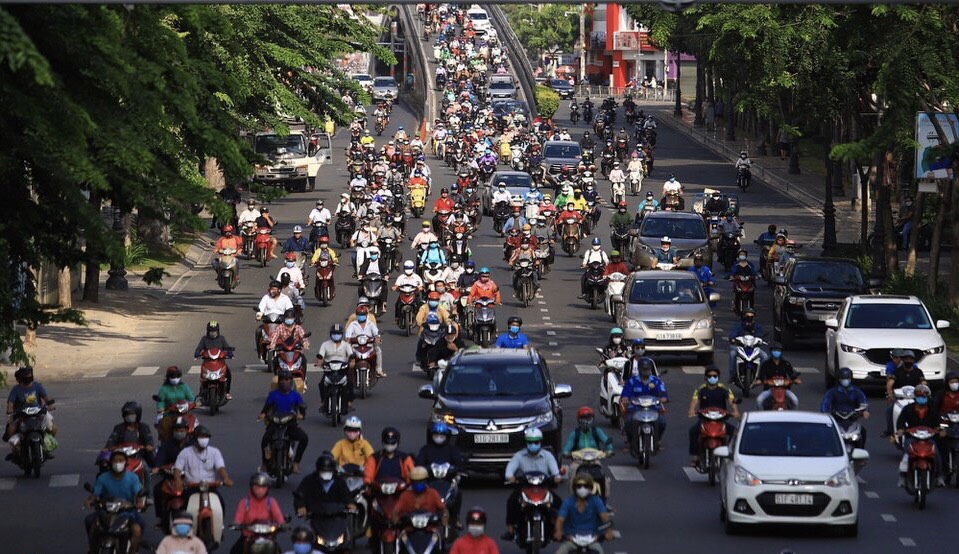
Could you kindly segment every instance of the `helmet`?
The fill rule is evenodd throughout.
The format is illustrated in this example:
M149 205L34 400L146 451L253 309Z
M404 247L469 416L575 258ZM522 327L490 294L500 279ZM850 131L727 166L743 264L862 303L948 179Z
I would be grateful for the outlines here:
M613 258L622 256L619 250L612 250L610 253L610 257Z
M139 423L141 419L142 413L142 408L138 402L134 401L129 401L124 403L121 409L122 416L132 413L136 415L136 422Z
M543 434L541 430L537 428L530 427L525 430L524 434L524 438L526 442L541 442L543 439Z
M357 307L355 311L356 315L366 315L369 313L369 309L365 306L362 306L362 305Z
M643 338L640 337L638 338L633 339L632 346L634 347L641 346L645 347L645 342Z
M851 369L847 367L842 367L844 368L840 368L837 374L837 378L840 380L845 379L853 379L853 373Z
M710 364L710 365L706 367L704 372L704 376L707 376L712 373L716 374L717 376L721 373L720 372L719 368L715 365L714 364Z
M435 313L431 313L427 316L426 321L427 325L438 325L440 322L439 318Z
M584 407L579 408L577 412L577 418L579 419L587 417L594 418L594 413L592 409L587 406L582 406Z
M594 481L592 476L589 473L583 472L576 475L573 480L573 484L574 488L578 486L584 486L592 489L594 485Z
M295 319L296 315L295 309L291 308L288 308L284 313L284 319L288 319L292 318Z
M487 520L486 512L482 508L477 506L469 510L466 516L466 521L467 525L471 524L484 525L486 524Z
M257 486L268 487L272 484L272 480L266 473L259 472L252 475L249 482L249 487Z
M330 239L329 238L328 236L321 236L319 239L320 244L328 244Z
M219 325L218 321L214 320L212 320L207 323L206 329L207 333L214 332L219 332Z
M331 325L329 330L330 334L335 334L339 333L340 334L344 333L343 325L339 323L336 323Z
M594 246L598 246L601 245L601 239L598 237L594 237L592 240L591 244Z
M273 288L281 289L281 285L279 281L275 280L274 280L269 283L269 284L268 288L272 289Z
M949 381L959 379L959 372L955 371L950 371L946 373L945 378L945 382L948 383Z
M439 421L440 422L435 422L431 425L430 432L432 434L436 434L451 435L452 431L449 427L445 422Z
M381 433L381 441L385 444L398 444L400 440L400 431L393 427L385 427Z
M623 335L624 333L623 329L619 327L615 327L611 329L610 334L611 336L618 335Z
M490 273L490 271L488 267L482 267L479 272L481 276L482 275L489 275Z
M225 233L231 233L234 231L234 227L231 225L226 225L222 228L222 232Z
M671 240L670 237L666 236L663 236L661 240L661 243L666 243L671 244Z
M422 227L425 228L430 228L431 226L431 222L426 220L425 219L422 223Z
M783 347L781 343L774 341L769 344L769 347L768 347L770 351L775 350L782 351Z
M313 546L314 540L314 533L308 528L301 526L294 529L292 534L291 539L293 543L307 543Z
M515 323L520 326L522 326L523 322L521 317L519 316L514 315L509 317L507 321L508 325L513 325L511 324Z
M278 381L283 380L292 380L293 376L291 371L287 369L280 369L277 374Z
M532 227L527 223L522 226L522 230L525 231L531 231Z
M294 225L293 232L294 234L298 233L302 233L302 226L298 225L296 225L295 227Z
M415 269L415 263L411 260L406 260L403 265L404 270L407 269Z
M206 426L202 425L198 425L195 429L194 434L197 437L208 437L206 438L212 437L212 433Z
M295 252L286 252L285 259L288 261L295 261L297 257Z
M169 366L166 371L166 378L177 377L182 377L182 372L178 366ZM32 368L30 368L30 372L32 375ZM18 374L19 372L22 370L18 370ZM24 370L28 368L23 368Z
M921 396L927 396L927 397L931 395L931 389L926 385L920 385L916 386L914 390L914 394L916 397Z
M439 300L440 296L439 292L435 291L431 291L428 295L428 300Z
M315 465L317 472L328 471L336 471L337 467L336 461L333 458L328 452L325 452L318 457Z
M355 416L350 416L346 418L344 425L344 429L362 430L362 421L359 417Z
M627 205L625 201L620 201L617 205L618 208L623 209L627 208Z
M415 466L410 472L410 481L421 481L425 480L429 477L429 473L425 467L421 466Z

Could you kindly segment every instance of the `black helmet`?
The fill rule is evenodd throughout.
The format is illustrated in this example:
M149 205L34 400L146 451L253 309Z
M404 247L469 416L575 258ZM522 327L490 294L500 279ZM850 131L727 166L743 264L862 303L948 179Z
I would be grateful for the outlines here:
M15 379L19 382L23 382L27 384L31 383L33 380L33 370L32 366L27 365L20 368L15 372Z
M282 288L280 282L276 280L272 280L269 284L269 289L275 288L279 289Z
M306 527L301 526L294 529L291 538L292 542L296 543L300 543L305 542L313 546L314 540L314 534L310 529Z
M448 335L452 335L456 334L456 327L451 323L446 325L444 329L444 333Z
M515 315L510 317L509 317L507 321L508 325L513 325L511 324L515 323L519 326L522 326L523 322L521 317Z
M641 371L645 369L650 371L651 374L653 371L653 362L649 357L644 357L639 360L638 365L638 369Z
M219 332L220 328L218 321L214 320L212 320L207 323L206 329L207 333L215 332Z
M950 371L945 374L944 382L948 383L949 381L959 379L959 372L955 371Z
M282 369L278 371L277 376L278 381L281 380L290 380L293 378L291 370L286 369Z
M268 487L272 485L272 479L265 473L259 472L252 475L249 482L250 487L257 486L261 486Z
M381 435L381 439L382 443L387 444L398 444L400 440L400 432L396 428L392 427L387 427L383 429Z
M718 367L714 364L711 364L706 367L704 372L704 376L708 376L711 372L717 375L720 375L721 373Z
M344 332L343 325L339 323L336 323L331 325L329 330L330 334L343 334Z
M202 425L198 425L195 429L194 434L197 437L212 437L212 433L206 426Z
M480 524L485 525L487 521L487 517L486 513L484 509L478 506L476 506L469 510L466 516L466 524Z
M134 401L129 401L122 405L121 412L122 416L124 417L128 414L132 413L136 415L136 422L139 423L141 419L142 413L142 408L138 402Z
M318 457L315 467L317 472L328 471L336 471L337 467L336 461L332 457L329 452L325 452Z
M296 313L294 309L292 308L288 308L284 313L284 319L294 318L295 320Z
M289 273L285 272L280 275L280 282L281 288L286 288L286 286L288 286L291 281L291 277Z
M783 347L781 343L774 341L769 344L769 349L770 351L775 350L782 351Z
M847 367L844 367L839 369L837 373L837 379L841 380L844 379L853 379L853 373L851 369Z

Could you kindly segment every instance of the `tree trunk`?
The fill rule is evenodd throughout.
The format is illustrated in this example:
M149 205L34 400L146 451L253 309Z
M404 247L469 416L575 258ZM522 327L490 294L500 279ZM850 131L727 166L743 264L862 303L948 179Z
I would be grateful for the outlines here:
M714 103L716 98L715 96L714 71L712 68L706 68L705 83L706 88L705 93L707 99Z
M732 142L736 140L735 125L735 113L733 107L733 101L734 97L732 93L727 94L727 100L724 107L724 112L723 114L726 119L726 133L725 140L728 142Z
M944 223L948 214L952 214L951 208L952 185L951 180L944 183L944 189L940 197L939 210L937 211L932 234L930 251L929 272L930 279L928 284L930 292L934 297L937 293L940 262L942 236Z
M912 220L912 227L908 239L908 246L906 262L904 270L905 274L911 276L915 273L917 252L920 230L923 216L925 199L927 195L923 192L916 195Z
M886 275L893 275L899 271L897 235L895 231L895 224L892 214L891 191L895 178L896 172L888 170L895 167L895 163L891 161L887 161L890 165L887 169L887 183L882 188L885 194L885 201L882 206L877 207L877 216L882 218L885 231L883 245L883 252L884 262L886 269Z
M58 291L59 309L68 309L72 308L72 272L70 267L60 268L58 275Z
M90 245L86 244L86 257L85 264L84 285L82 299L83 301L97 303L99 300L99 290L100 264L102 252L93 251ZM90 202L96 212L100 214L102 207L102 199L98 193L93 192L90 196Z
M705 90L705 77L704 73L705 69L701 61L701 56L697 56L696 65L696 85L695 104L694 111L695 113L694 126L701 126L704 124L705 120L703 112L703 106Z
M952 265L949 272L949 299L951 306L955 307L959 306L959 270L956 266L957 262L955 254L958 247L959 249L959 188L959 159L954 158L952 163L953 175L951 186L951 210L952 216L951 221Z

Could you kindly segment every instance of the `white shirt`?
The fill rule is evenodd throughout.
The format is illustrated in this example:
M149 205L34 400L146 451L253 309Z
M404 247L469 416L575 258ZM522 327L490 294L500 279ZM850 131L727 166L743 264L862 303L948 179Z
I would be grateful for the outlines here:
M459 277L464 273L465 269L461 264L460 267L454 269L450 266L446 267L443 272L442 277L443 281L448 283L452 281L453 283L458 282Z
M255 220L261 216L259 210L255 208L251 210L249 208L244 210L239 214L238 219L238 223L242 226L246 222L255 222Z
M428 244L432 241L437 241L438 239L435 233L430 230L428 231L422 231L415 236L412 242L412 245L414 249L421 245L424 246Z
M601 249L597 251L591 248L585 252L583 259L583 266L585 266L592 262L596 261L600 261L604 264L608 264L609 259L606 253Z
M348 362L350 358L353 354L353 350L350 344L345 340L341 340L338 344L331 339L322 343L317 354L320 357L325 361L333 361Z
M674 191L677 193L682 193L682 188L681 183L677 180L675 181L666 181L663 186L663 195L666 196L670 191Z
M509 202L511 198L510 194L507 189L502 190L498 189L493 192L492 198L494 205L500 202Z
M346 212L353 213L356 209L352 202L348 200L341 200L336 207L335 210L336 213Z
M638 158L634 158L636 159L631 160L628 166L627 170L631 173L642 173L643 169L643 162Z
M325 207L320 209L315 208L309 213L308 220L311 225L317 222L329 224L332 218L331 212Z
M421 277L415 272L410 275L406 275L405 272L399 275L394 282L394 286L398 288L403 286L410 285L419 288L423 288L423 282Z
M301 269L297 266L295 264L293 268L282 267L276 275L276 280L280 282L282 274L286 273L290 275L290 284L298 289L303 289L305 285Z
M344 334L345 338L348 340L360 335L365 335L370 338L375 338L379 335L377 326L368 320L365 324L365 327L361 327L359 322L354 320L347 327Z
M368 185L368 181L361 175L358 175L352 179L349 184L351 188L356 187L364 187L364 188Z
M293 304L288 296L281 294L275 299L268 293L263 296L258 306L258 312L262 313L264 317L269 316L278 316L282 317L287 309L293 309Z
M182 450L175 461L174 468L183 472L184 483L208 483L218 480L217 470L224 468L225 464L223 457L219 449L209 446L201 452L198 452L195 446L189 446Z
M622 169L613 169L610 173L608 178L613 183L625 181L626 177Z

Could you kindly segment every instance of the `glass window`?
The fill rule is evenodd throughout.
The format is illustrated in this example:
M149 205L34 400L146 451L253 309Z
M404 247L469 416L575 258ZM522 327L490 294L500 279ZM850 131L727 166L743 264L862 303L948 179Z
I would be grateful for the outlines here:
M851 264L843 263L818 263L797 263L792 276L792 281L796 286L809 287L827 287L831 289L838 289L856 291L861 289L863 285L862 275L857 267Z
M932 325L923 307L917 304L891 304L865 303L863 304L851 304L848 308L845 323L845 328L868 329L932 329Z
M700 219L668 217L646 217L641 229L641 236L646 237L657 237L668 236L672 239L706 239L706 230L703 221Z
M629 303L634 304L695 304L704 302L701 289L696 281L691 279L657 279L643 278L634 280L630 292Z
M297 154L306 154L305 141L302 135L289 135L285 136L275 135L262 135L255 137L255 152L259 154L267 155L288 153Z
M545 146L544 157L555 158L579 158L581 154L580 147L576 144L553 144Z
M478 364L468 363L454 366L448 371L443 384L443 393L450 396L526 396L547 394L543 376L536 365Z
M836 457L845 455L845 449L835 429L831 424L807 422L749 422L741 430L742 438L738 448L741 455L788 457Z
M374 81L374 87L385 87L396 86L396 80L392 77L377 77Z

